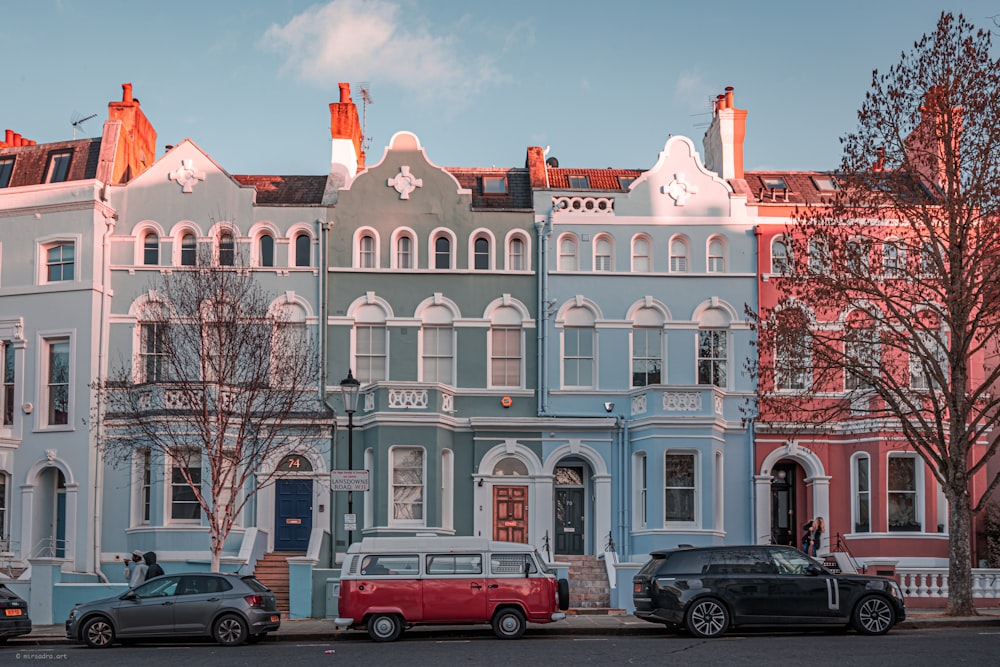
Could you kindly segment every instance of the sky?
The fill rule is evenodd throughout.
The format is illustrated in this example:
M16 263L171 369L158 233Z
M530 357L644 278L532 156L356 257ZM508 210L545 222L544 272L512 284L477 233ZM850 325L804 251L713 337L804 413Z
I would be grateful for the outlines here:
M0 23L7 57L0 89L0 131L9 128L41 143L73 138L72 121L96 113L98 117L84 123L78 137L99 136L109 101L121 100L121 83L128 82L158 134L158 153L188 137L232 174L324 175L330 169L329 103L339 100L338 82L350 82L361 114L359 84L366 83L372 103L365 108L368 164L377 164L394 133L405 130L417 135L430 160L440 166L522 167L528 146L547 146L564 168L650 168L670 135L687 135L698 146L711 117L710 99L733 85L736 107L748 110L745 155L746 169L829 170L840 164L840 137L854 129L857 110L871 84L873 70L886 71L925 33L932 33L942 10L961 13L976 26L993 29L996 52L1000 38L1000 2L989 0L702 1L644 0L617 3L604 0L169 0L0 0Z

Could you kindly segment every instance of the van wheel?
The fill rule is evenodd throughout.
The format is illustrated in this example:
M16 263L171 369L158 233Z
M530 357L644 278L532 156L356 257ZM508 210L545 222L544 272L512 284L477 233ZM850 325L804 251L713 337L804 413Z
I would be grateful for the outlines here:
M523 613L518 608L506 608L498 611L494 616L492 623L493 630L497 637L501 639L515 639L519 638L524 634L526 627L526 621Z
M853 611L852 624L859 633L869 635L881 635L887 633L895 623L895 613L890 603L883 598L875 595L870 595L861 599Z
M390 614L373 615L367 623L368 633L371 639L377 642L390 642L398 639L402 631L402 625L401 621L397 616Z
M558 606L559 610L564 611L569 608L569 584L567 579L562 578L558 580L557 584L558 596Z
M729 624L729 615L728 611L722 602L714 598L704 598L694 602L687 612L685 625L692 635L702 638L715 638L724 634Z

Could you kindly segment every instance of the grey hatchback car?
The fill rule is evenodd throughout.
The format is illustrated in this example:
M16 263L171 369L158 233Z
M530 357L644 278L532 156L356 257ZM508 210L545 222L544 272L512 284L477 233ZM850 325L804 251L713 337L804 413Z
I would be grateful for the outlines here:
M252 576L212 573L182 573L156 577L118 596L78 605L72 609L66 622L66 637L84 643L93 648L106 648L115 642L164 637L211 637L221 645L230 646L257 642L281 626L274 593Z

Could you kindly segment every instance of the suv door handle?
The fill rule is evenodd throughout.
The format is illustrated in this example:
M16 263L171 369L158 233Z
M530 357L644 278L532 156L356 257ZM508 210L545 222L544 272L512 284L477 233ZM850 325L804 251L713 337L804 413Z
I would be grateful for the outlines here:
M491 584L487 586L490 589L495 589L499 587L497 584Z

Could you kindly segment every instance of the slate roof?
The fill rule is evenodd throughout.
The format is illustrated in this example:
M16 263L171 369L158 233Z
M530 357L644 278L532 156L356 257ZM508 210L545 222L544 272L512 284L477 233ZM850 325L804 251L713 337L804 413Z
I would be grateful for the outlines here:
M746 194L749 202L763 205L780 204L818 205L828 203L837 192L833 190L820 190L817 186L817 180L833 177L833 173L814 171L749 171L744 173L745 188L740 186L737 178L729 182L737 192ZM781 179L788 188L769 189L765 184L765 179Z
M71 155L66 181L76 181L96 178L97 169L99 161L101 142L101 138L92 138L7 148L0 148L0 158L14 157L15 159L10 181L7 187L13 187L37 185L45 182L50 155L57 152L70 151Z
M455 177L463 188L471 190L473 199L472 208L477 209L490 209L494 210L515 209L531 209L533 204L529 173L528 169L520 168L503 169L499 168L474 168L446 167L445 169ZM484 194L483 189L483 176L501 176L506 178L507 186L507 192L503 194Z
M277 205L296 206L321 205L327 181L327 176L291 176L269 175L233 175L234 179L241 184L255 187L257 192L256 203L262 205Z

